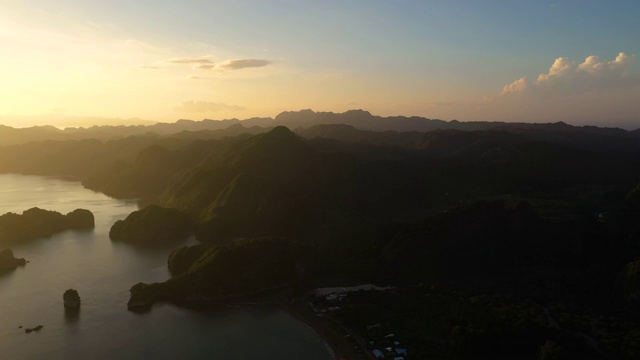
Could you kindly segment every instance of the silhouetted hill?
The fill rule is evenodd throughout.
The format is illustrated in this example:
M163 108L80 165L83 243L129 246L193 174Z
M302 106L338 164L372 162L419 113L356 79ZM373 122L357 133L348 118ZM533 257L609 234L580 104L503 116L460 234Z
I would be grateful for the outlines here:
M51 126L40 126L25 128L15 128L3 125L0 125L0 145L9 145L20 144L34 141L51 140L61 140L64 138L63 131Z
M130 309L145 308L160 300L168 300L176 302L192 302L215 301L242 298L271 290L293 285L303 279L305 271L304 253L309 250L288 240L276 238L243 239L223 246L202 244L176 250L171 254L170 259L182 258L181 271L166 282L149 284L140 283L131 287L131 295L128 305ZM182 255L188 252L187 259Z
M505 130L478 131L438 130L427 132L377 132L361 130L345 125L321 125L299 131L307 140L283 127L255 135L245 134L243 130L261 132L264 128L247 128L236 125L224 130L184 132L170 136L142 135L104 142L97 140L80 140L36 142L0 148L0 171L82 178L84 186L118 197L141 198L185 211L201 226L197 232L201 238L282 235L301 232L311 237L340 239L348 234L367 234L383 213L388 218L416 218L467 200L495 194L537 194L574 199L581 196L592 199L620 185L629 186L638 180L638 159L634 154L640 147L630 140L626 145L629 152L621 152L612 145L624 142L599 142L607 151L592 150L572 145L577 134L550 141L542 141L532 136ZM549 127L565 130L571 126L555 123ZM349 223L341 223L340 218L360 219Z
M225 151L207 153L198 164L176 176L159 198L168 206L183 210L199 219L203 225L197 233L202 238L209 238L215 234L220 237L253 235L285 228L284 223L289 222L294 214L295 202L301 191L308 187L310 172L317 160L313 149L284 127L277 127L267 133L233 142Z
M23 258L15 258L13 253L11 249L5 249L0 251L0 273L10 270L14 269L19 266L23 266L28 262Z
M415 148L424 134L416 131L406 132L399 132L388 130L383 132L379 132L366 130L359 130L350 125L340 124L335 124L331 125L317 125L307 128L300 128L296 130L296 133L305 138L310 139L320 138L331 139L347 143L356 143L374 145L386 145L397 146L405 148Z
M423 327L414 337L416 347L434 331L440 348L467 354L493 354L486 346L496 346L507 354L531 354L554 342L566 349L593 353L584 336L610 358L630 359L640 352L637 337L640 260L640 140L637 131L572 126L564 123L528 124L443 122L419 118L379 118L361 110L340 114L306 111L284 113L273 119L218 123L184 121L155 128L166 133L149 133L117 138L115 128L106 129L112 140L94 139L32 142L0 147L0 171L76 177L87 187L117 197L135 197L169 209L165 215L147 210L132 214L128 233L150 239L167 235L167 241L184 235L161 227L179 218L189 222L202 244L174 251L167 262L174 277L163 283L134 285L130 306L147 306L160 299L181 302L237 298L284 286L330 282L341 286L344 278L396 285L398 290L369 298L362 293L363 308L348 309L346 320L355 320L357 309L374 309L377 302L395 304L382 312L413 319ZM378 313L360 318L365 327L377 321ZM515 332L514 343L527 345L527 351L502 340ZM398 328L409 333L417 330L396 321ZM472 316L483 309L492 316ZM228 126L213 131L205 126ZM433 294L438 288L446 288L443 294Z
M193 133L191 138L209 139L246 133L256 134L262 131L258 128L269 129L278 126L284 126L297 131L320 125L345 125L361 130L381 132L385 131L408 132L427 132L435 130L449 130L476 131L495 130L523 134L540 141L548 141L604 151L611 149L624 152L632 151L637 145L638 131L627 131L622 129L591 126L572 126L562 122L531 124L526 123L445 121L420 117L380 117L363 110L351 110L343 113L317 112L309 110L283 112L274 118L254 118L242 120L237 119L196 121L183 119L173 123L162 123L146 126L94 126L86 128L66 128L62 130L51 127L36 127L17 129L0 125L0 146L20 144L36 141L54 140L58 141L69 140L97 139L101 141L107 141L150 134L162 137L171 136L182 132ZM403 146L407 145L406 140L400 140L391 134L383 136L370 134L365 141L378 143L382 141ZM230 129L225 135L215 132ZM236 125L251 128L243 131ZM318 137L313 135L303 135L307 137Z
M129 214L126 219L117 221L112 226L109 233L109 237L113 240L145 245L154 245L168 243L186 238L190 231L192 231L193 225L186 216L175 209L170 209L162 208L154 205L150 205L142 209Z
M271 130L271 127L258 127L260 126L245 127L246 124L242 123L237 123L226 128L217 130L211 130L207 129L203 130L193 131L184 130L171 136L172 138L179 139L204 140L215 139L221 139L227 137L233 137L243 135L253 135L263 133Z
M65 215L55 211L50 211L37 208L32 208L24 211L22 214L8 213L0 216L0 243L4 245L10 245L30 241L39 238L45 238L66 230L75 229L86 229L94 227L94 216L90 211L83 209L77 209Z
M434 120L418 117L386 117L374 116L367 111L361 110L350 110L343 113L323 112L315 112L311 110L302 110L297 112L284 112L275 117L274 121L277 125L286 126L294 129L300 127L306 128L317 125L342 124L351 126L358 129L364 130L383 131L387 130L402 131L430 131L435 129L450 128L456 124L440 120Z
M112 126L108 125L85 127L71 127L60 129L50 126L39 126L24 128L16 128L0 125L0 146L12 145L51 140L59 141L93 139L104 141L116 140L132 136L142 136L150 134L157 136L169 136L183 132L197 133L202 131L211 132L219 130L224 130L235 125L245 125L253 128L262 126L267 127L275 126L271 119L254 118L241 121L237 119L223 120L211 120L207 119L199 121L187 120L179 120L174 123L160 123L153 125ZM226 135L212 134L212 137L232 136L238 134L237 127Z

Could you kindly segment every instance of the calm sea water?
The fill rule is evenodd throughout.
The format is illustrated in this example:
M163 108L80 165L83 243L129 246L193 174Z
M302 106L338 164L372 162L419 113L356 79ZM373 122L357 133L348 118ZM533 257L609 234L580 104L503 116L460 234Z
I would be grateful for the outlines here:
M11 247L16 257L22 257L30 261L26 266L0 275L0 359L319 359L330 359L331 355L322 339L308 327L282 311L264 308L240 307L223 307L202 312L191 311L166 304L155 305L149 313L137 314L127 311L128 290L134 283L162 281L169 277L165 261L172 248L141 249L125 244L111 242L108 236L110 225L137 209L136 203L117 200L83 188L79 183L44 177L15 175L0 175L0 214L11 212L19 213L33 206L66 213L78 208L87 208L95 214L96 226L92 231L68 231L46 239L39 239L24 245ZM69 288L77 288L83 301L78 313L66 313L62 301L63 292ZM27 334L19 326L32 327L44 325L40 332Z

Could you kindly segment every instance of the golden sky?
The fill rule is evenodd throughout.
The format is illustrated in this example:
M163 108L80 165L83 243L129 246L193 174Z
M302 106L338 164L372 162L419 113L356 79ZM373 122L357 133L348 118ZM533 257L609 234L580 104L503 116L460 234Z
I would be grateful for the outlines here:
M400 115L445 119L555 122L634 127L639 118L640 76L636 60L640 27L632 15L640 8L636 2L619 2L625 6L596 5L572 1L538 2L491 2L383 0L318 1L302 0L174 1L166 0L148 1L0 0L0 123L15 126L50 124L59 126L98 123L174 121L178 119L273 117L282 111L305 109L340 112L360 108L381 116Z

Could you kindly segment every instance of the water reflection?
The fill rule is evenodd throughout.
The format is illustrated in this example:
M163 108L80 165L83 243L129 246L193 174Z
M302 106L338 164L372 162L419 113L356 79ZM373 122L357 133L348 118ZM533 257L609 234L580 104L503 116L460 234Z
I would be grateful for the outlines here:
M14 272L16 271L16 268L12 268L8 269L0 270L0 279L2 279L8 277Z
M15 256L32 261L24 267L0 274L0 359L56 360L61 359L198 359L210 358L227 359L292 359L325 360L330 358L321 339L305 326L286 314L268 309L213 307L207 311L195 312L165 303L155 304L151 311L136 314L126 310L130 287L139 282L151 283L168 280L167 257L174 248L197 243L194 238L158 247L142 247L110 240L108 233L114 222L125 218L139 207L133 202L124 202L108 198L101 194L89 192L78 184L44 178L13 175L0 175L0 213L17 212L36 206L66 213L82 207L94 212L96 228L90 231L70 231L13 247ZM80 309L64 309L60 292L70 288L80 289L83 301ZM31 327L43 324L45 328L36 336L25 336L19 325Z
M72 308L66 308L65 306L64 311L64 315L65 321L67 324L71 324L76 323L79 321L80 317L80 311L81 311L80 307Z

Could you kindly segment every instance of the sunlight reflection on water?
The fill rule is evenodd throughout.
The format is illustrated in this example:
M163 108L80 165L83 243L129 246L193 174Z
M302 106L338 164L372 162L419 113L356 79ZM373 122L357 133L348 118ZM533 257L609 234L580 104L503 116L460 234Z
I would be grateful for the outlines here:
M96 228L92 231L67 231L51 237L12 247L16 256L25 258L30 262L25 266L0 276L0 351L3 359L60 359L64 358L119 359L198 359L204 357L226 359L330 359L322 340L312 331L284 312L267 309L243 308L223 308L202 313L178 308L165 304L156 305L151 312L141 315L126 311L129 289L134 283L163 281L169 277L165 261L172 248L139 249L126 244L111 242L107 235L111 224L138 209L135 202L116 200L84 188L78 183L37 176L0 175L0 214L23 211L34 206L66 213L78 208L90 209L96 218ZM61 294L70 287L79 290L82 301L81 309L76 313L64 311ZM42 331L27 334L18 326L31 327L42 324ZM184 243L195 243L193 238Z

